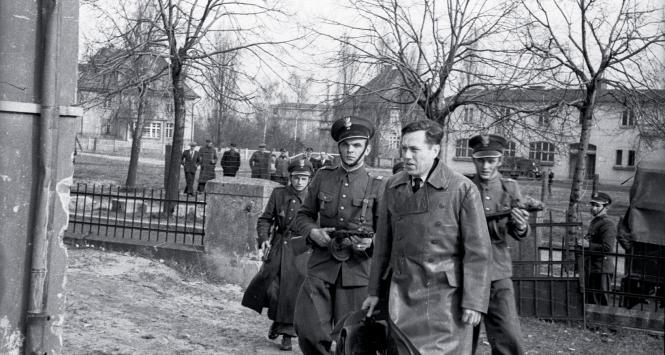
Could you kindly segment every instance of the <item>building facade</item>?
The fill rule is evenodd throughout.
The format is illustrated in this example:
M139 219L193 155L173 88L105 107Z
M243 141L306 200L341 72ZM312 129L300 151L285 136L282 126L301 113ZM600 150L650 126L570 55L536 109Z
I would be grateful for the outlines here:
M113 49L102 49L87 63L80 64L77 96L78 102L84 109L84 114L77 126L77 137L89 149L105 152L110 149L115 152L122 153L131 149L133 131L137 121L139 102L139 88L126 85L128 79L123 77L122 71L110 71L104 65L104 60L113 56ZM165 145L171 143L174 130L174 115L172 90L168 75L163 75L158 78L150 81L147 85L143 101L142 153L163 154ZM187 85L185 89L186 97L186 115L184 137L185 141L193 139L194 105L199 96ZM156 63L152 63L146 71L154 73L168 65L162 57Z

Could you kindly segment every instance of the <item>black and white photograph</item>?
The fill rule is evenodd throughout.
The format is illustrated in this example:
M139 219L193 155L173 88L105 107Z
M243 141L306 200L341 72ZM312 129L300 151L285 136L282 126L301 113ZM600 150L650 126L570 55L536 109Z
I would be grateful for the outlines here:
M0 0L0 355L142 355L183 354L408 355L663 354L665 350L665 1L653 0Z

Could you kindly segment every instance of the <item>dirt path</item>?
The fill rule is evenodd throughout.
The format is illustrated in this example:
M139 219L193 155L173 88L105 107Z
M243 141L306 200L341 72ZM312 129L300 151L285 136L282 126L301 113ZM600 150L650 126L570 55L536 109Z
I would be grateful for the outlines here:
M124 254L87 249L69 249L67 311L63 353L74 354L302 354L298 349L288 353L279 350L277 341L269 341L265 335L270 324L265 315L261 316L241 306L241 289L234 285L214 285L202 281L185 279L174 270L158 262Z

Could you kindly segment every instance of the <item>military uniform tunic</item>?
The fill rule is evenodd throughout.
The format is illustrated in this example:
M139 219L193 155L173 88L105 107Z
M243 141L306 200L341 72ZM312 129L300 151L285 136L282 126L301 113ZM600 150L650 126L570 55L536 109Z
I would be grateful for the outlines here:
M361 226L373 232L376 224L376 216L375 211L379 194L381 182L380 178L371 176L364 167L348 173L341 167L334 168L324 167L317 173L310 186L310 192L303 203L294 223L294 229L301 235L308 236L313 228L320 228L333 227L339 229L357 229ZM315 245L308 267L308 275L315 277L334 284L341 271L341 286L366 286L369 278L370 256L368 252L355 252L349 260L342 262L333 258L328 249ZM362 221L363 199L367 200L364 219Z
M295 325L300 347L304 354L328 354L334 337L332 333L333 325L350 312L358 310L367 294L367 286L369 275L371 248L364 251L353 251L347 261L340 261L334 258L327 247L321 247L312 242L313 251L308 264L308 272L296 302ZM325 167L317 172L309 188L309 192L296 216L294 228L300 235L309 236L312 229L316 228L359 229L374 231L376 226L376 210L382 183L381 179L370 175L364 167L348 172L342 167L333 168Z
M491 284L488 311L484 318L484 322L488 339L492 348L492 354L523 355L521 331L515 303L515 296L511 278L512 274L512 263L508 239L512 238L519 240L529 235L529 226L522 232L518 231L517 225L507 216L502 218L488 221L488 228L492 243L492 261L490 269ZM510 210L513 201L523 199L516 180L504 178L499 174L494 178L487 181L481 180L477 174L473 179L480 192L483 203L483 208L486 214L503 211ZM474 328L474 352L479 340L480 324Z

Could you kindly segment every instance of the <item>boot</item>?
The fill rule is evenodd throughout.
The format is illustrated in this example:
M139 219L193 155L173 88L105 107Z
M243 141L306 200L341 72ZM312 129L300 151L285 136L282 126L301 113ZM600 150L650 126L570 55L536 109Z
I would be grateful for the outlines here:
M277 332L277 323L275 322L273 322L269 330L268 334L268 338L271 340L272 340L276 339L279 335Z
M290 351L292 350L292 346L291 337L284 335L283 334L280 349L280 350L285 351Z

